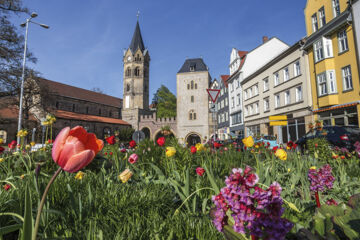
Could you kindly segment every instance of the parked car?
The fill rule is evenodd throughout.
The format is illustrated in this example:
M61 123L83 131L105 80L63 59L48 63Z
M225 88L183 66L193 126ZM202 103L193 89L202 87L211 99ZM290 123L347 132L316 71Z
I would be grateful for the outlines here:
M306 141L310 139L319 138L325 138L331 145L336 146L341 148L344 147L348 149L349 151L353 151L355 142L358 141L360 142L360 129L355 127L345 126L326 126L321 129L315 129L307 133L302 137L297 140L296 143L301 150L306 149Z
M273 148L274 147L279 146L277 143L276 137L275 136L265 135L266 136L262 136L258 138L255 138L254 140L255 144L260 142L264 142L264 144L269 144L269 148Z

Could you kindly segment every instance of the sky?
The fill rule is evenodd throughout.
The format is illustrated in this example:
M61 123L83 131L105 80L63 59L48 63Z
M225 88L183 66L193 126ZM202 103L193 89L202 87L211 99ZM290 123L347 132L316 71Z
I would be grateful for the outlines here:
M276 37L290 45L294 44L306 35L304 15L305 0L226 0L222 1L214 0L183 0L179 1L169 0L102 0L89 0L85 1L75 0L23 0L24 5L39 15L34 21L49 25L50 29L44 29L32 23L29 28L28 43L29 50L39 59L36 65L30 65L42 74L43 78L86 89L99 88L106 94L117 97L122 98L123 86L123 51L128 48L134 32L137 19L137 12L140 11L139 22L144 43L150 54L150 102L156 90L162 85L166 85L175 95L182 93L176 93L176 75L184 62L188 58L202 58L209 68L211 77L219 79L220 75L229 74L229 68L230 54L233 47L239 50L249 51L261 44L263 36ZM15 17L13 21L18 27L28 16L23 14ZM19 27L19 31L26 31Z

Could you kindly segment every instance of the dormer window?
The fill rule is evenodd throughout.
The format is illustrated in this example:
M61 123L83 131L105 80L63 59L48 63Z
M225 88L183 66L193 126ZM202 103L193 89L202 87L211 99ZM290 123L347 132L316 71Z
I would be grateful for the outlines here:
M190 71L195 71L196 65L195 63L191 63L190 66Z

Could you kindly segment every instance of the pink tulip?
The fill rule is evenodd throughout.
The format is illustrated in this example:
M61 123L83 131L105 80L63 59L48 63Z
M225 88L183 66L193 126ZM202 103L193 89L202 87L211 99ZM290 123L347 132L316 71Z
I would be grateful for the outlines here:
M128 162L132 164L136 163L138 159L138 155L134 153L132 154L131 154L128 160Z
M104 145L103 141L96 138L95 134L89 133L82 127L76 126L70 130L70 127L67 127L61 130L54 142L52 149L52 157L55 162L64 170L68 172L76 172L89 164L93 159L98 152L102 149Z

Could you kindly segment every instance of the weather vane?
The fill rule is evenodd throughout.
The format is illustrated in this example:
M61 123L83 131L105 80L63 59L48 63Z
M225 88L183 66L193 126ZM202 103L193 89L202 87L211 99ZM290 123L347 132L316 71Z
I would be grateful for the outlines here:
M137 20L139 20L140 11L138 9L137 14Z

